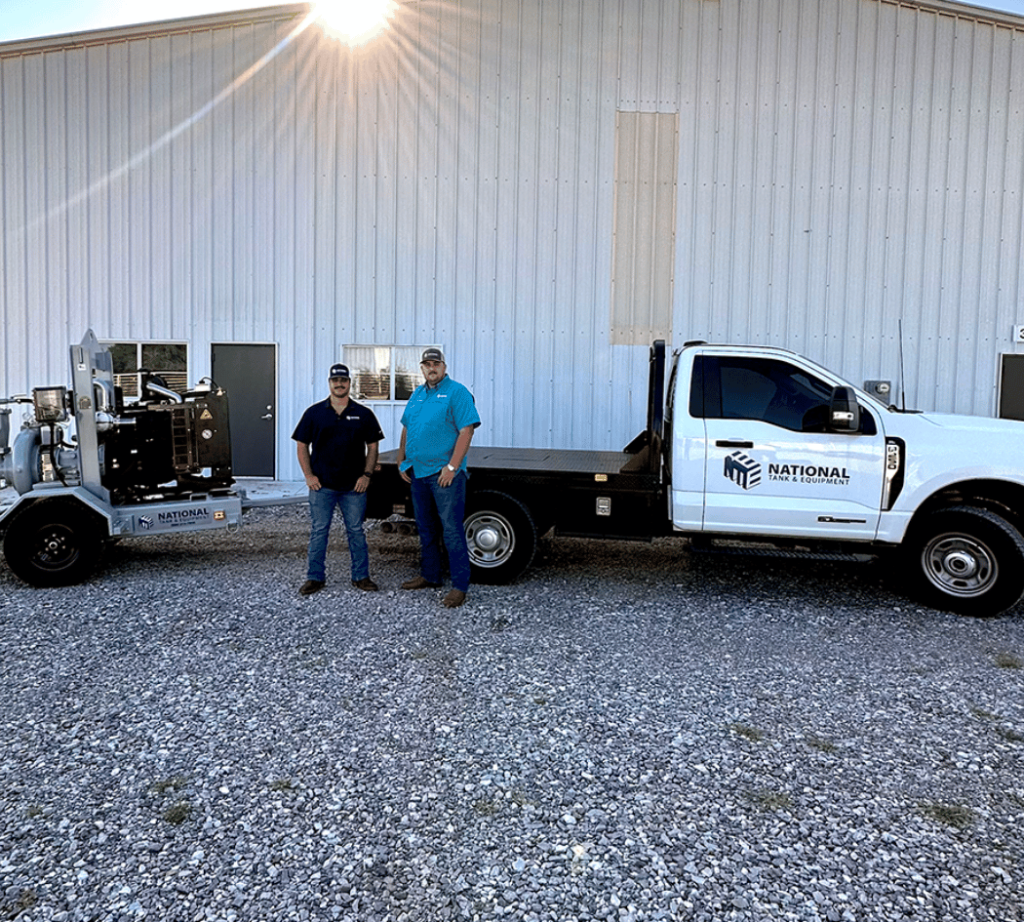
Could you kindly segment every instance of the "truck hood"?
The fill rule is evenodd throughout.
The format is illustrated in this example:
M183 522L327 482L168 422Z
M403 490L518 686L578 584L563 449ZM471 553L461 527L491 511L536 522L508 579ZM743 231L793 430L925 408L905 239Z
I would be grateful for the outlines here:
M902 438L906 445L905 487L895 506L912 509L918 508L927 496L950 485L979 480L1002 480L1024 485L1024 422L1020 421L935 413L908 414L892 413L883 418L886 435Z
M979 435L983 433L995 436L999 435L1013 439L1024 439L1024 421L939 413L921 413L919 414L896 414L902 419L914 419L945 430L951 434L960 433ZM903 428L900 423L893 428Z

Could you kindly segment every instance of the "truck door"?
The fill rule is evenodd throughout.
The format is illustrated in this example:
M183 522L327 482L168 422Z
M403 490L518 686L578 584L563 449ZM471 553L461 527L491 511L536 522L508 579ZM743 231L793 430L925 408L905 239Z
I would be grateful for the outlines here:
M884 476L885 442L872 410L864 409L859 433L827 432L828 407L833 385L797 364L780 358L737 355L702 355L695 360L695 380L702 375L700 395L705 427L704 532L777 535L866 540L874 538L878 524Z

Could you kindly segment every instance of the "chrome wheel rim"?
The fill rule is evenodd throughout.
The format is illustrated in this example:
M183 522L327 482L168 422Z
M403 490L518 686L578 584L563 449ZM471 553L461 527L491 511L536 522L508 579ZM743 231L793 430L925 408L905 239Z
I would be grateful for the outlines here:
M507 520L493 512L480 512L472 515L465 521L465 530L469 551L470 561L478 567L489 568L499 567L508 562L514 551L516 542L514 532Z
M962 598L976 597L990 591L998 578L999 570L995 555L987 545L975 538L966 535L951 533L935 537L925 547L922 554L922 565L927 578L933 585L944 593Z

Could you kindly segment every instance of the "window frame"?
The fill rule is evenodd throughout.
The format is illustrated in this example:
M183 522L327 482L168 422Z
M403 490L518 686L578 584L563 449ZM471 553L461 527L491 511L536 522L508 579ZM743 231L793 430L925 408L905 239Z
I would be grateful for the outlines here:
M722 380L723 366L727 365L737 370L746 370L763 378L768 382L773 381L773 376L765 373L758 366L773 365L779 369L780 375L792 379L796 374L818 384L827 394L832 389L829 382L814 375L806 368L781 358L764 356L701 355L694 361L691 406L691 416L699 410L701 418L748 420L766 423L791 432L807 431L801 426L786 425L780 419L769 419L763 410L760 414L744 413L738 415L728 413ZM829 402L826 398L820 405L827 407ZM808 389L800 384L802 391Z
M797 374L801 375L811 382L821 385L830 396L837 384L801 364L784 358L771 356L708 355L701 354L694 358L691 374L690 414L692 418L743 420L765 423L787 432L806 433L832 432L826 422L830 399L826 398L823 402L807 408L801 415L803 423L811 409L823 407L825 411L821 425L793 427L785 424L777 419L770 419L763 415L746 415L738 416L726 415L722 390L722 364L733 363L736 368L746 363L763 362L774 364L790 371L785 375L791 379ZM861 402L861 426L858 432L863 435L877 435L877 426L872 412Z
M346 343L341 346L342 361L349 367L353 383L351 395L355 400L376 406L401 405L406 404L421 381L416 379L419 375L419 357L425 349L434 348L444 351L443 345L432 343L413 344L407 343ZM369 397L361 395L357 390L356 383L360 374L352 357L353 350L383 350L388 349L388 397ZM414 374L414 383L408 397L397 397L397 383L399 376L396 370L396 350L411 350L417 359ZM378 376L380 373L368 372Z
M141 384L141 370L145 369L152 374L163 377L169 388L182 396L190 390L192 353L190 341L177 339L123 339L107 338L99 343L111 353L113 381L114 385L122 389L122 397L125 403L134 403L144 399ZM143 349L153 346L172 346L184 348L185 367L183 371L156 368L147 366L143 361ZM132 371L118 371L113 367L115 354L114 347L133 345L136 350L136 369ZM135 381L135 394L125 394L121 381L127 377L133 377ZM181 376L181 386L176 388L168 379L168 375Z

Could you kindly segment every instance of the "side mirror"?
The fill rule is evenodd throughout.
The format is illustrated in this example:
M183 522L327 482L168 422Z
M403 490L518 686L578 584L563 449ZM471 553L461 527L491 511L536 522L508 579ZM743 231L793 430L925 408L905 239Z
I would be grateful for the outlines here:
M857 402L853 388L842 386L833 388L829 408L829 428L834 431L855 432L860 430L861 422L860 416L861 408Z

